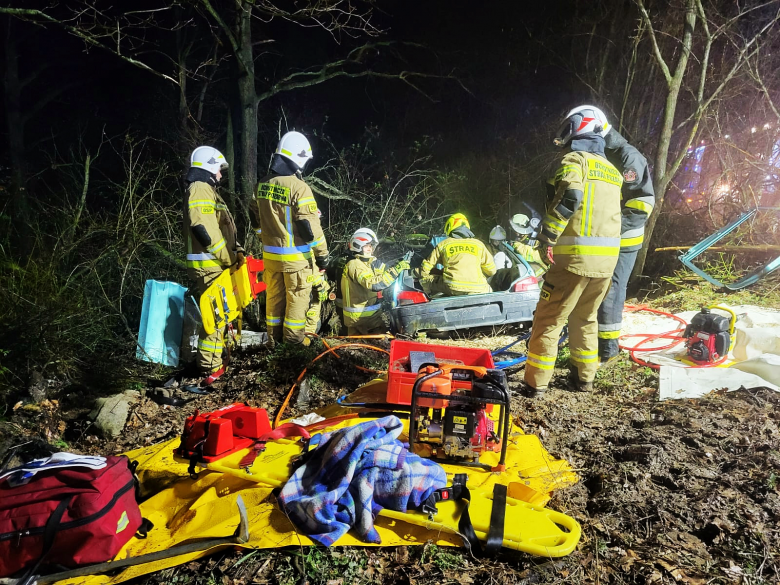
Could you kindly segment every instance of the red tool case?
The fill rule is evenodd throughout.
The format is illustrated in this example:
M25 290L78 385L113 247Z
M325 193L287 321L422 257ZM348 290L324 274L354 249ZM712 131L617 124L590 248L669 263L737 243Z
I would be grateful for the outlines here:
M433 353L437 364L459 364L469 366L479 366L491 369L495 367L492 355L489 350L481 348L467 348L429 344L398 340L392 340L390 350L387 391L387 403L395 404L410 405L414 383L418 376L417 371L411 371L409 354L413 351ZM453 380L452 385L453 389L467 389L471 387L471 381Z
M186 420L180 446L174 451L177 456L190 459L195 454L202 461L209 462L253 445L255 440L271 430L269 419L265 409L251 407L244 404L234 404L209 413L197 413Z

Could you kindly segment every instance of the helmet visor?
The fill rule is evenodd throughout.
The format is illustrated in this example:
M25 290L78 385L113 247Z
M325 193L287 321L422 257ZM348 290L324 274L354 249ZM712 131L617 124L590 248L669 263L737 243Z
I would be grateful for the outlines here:
M575 129L579 127L582 121L582 114L574 114L566 119L562 124L556 136L553 141L554 145L560 147L565 146L573 136Z

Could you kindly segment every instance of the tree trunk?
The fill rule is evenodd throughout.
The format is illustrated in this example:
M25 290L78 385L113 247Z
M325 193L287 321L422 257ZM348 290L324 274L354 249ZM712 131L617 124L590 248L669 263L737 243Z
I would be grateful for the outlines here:
M21 110L21 85L18 72L18 56L16 42L13 29L13 19L8 17L5 39L5 66L4 89L6 120L8 131L8 144L11 166L11 187L10 191L13 222L18 234L21 254L25 255L31 250L31 233L29 203L26 190L25 145L24 134L24 120Z
M239 173L239 186L241 198L245 205L251 200L257 181L257 110L258 100L255 85L255 80L251 24L251 5L242 3L237 9L237 39L239 46L237 57L239 61L238 96L240 108L239 129L240 138L239 147L240 156Z
M686 0L686 8L684 24L682 48L673 75L667 84L668 88L666 97L663 121L654 160L653 181L656 197L655 208L648 221L645 228L645 238L643 246L638 254L632 277L637 278L643 271L649 246L657 219L663 205L666 193L674 174L668 166L669 153L674 126L675 115L680 92L691 49L693 34L696 23L696 13L694 0Z
M231 104L228 104L227 111L227 120L226 147L225 156L230 166L231 172L228 173L228 184L230 192L234 194L236 189L235 170L235 153L234 142L235 138L234 134L233 113Z

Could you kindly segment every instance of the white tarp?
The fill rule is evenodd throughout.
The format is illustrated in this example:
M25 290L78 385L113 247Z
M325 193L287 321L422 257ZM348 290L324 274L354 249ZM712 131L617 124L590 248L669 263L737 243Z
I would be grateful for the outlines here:
M726 363L730 367L692 368L676 359L687 352L683 342L670 349L637 353L642 359L661 366L659 387L661 400L673 398L687 398L701 396L715 389L735 390L744 387L749 388L763 386L778 390L780 386L780 311L749 305L729 307L737 314L735 343ZM625 312L623 318L623 333L664 333L676 329L680 324L674 320L649 313ZM661 339L641 346L651 348L668 344L669 340ZM676 315L688 322L699 311L689 311ZM633 346L641 342L640 337L623 340L624 345Z

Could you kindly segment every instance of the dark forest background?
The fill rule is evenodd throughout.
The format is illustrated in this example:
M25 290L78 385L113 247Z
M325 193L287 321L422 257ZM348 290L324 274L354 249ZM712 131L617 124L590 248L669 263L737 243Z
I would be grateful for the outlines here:
M281 133L295 129L311 138L315 159L306 173L325 215L326 235L335 251L359 225L371 226L384 239L402 244L411 235L437 233L448 213L465 212L480 237L516 212L544 212L543 183L559 155L551 141L563 114L572 106L593 102L651 162L658 202L647 246L691 244L756 205L778 205L778 141L780 125L780 1L634 0L553 0L543 4L520 1L473 2L433 0L288 2L279 0L6 1L0 9L4 112L0 149L0 366L5 386L25 385L31 373L73 378L115 355L130 355L138 325L144 283L147 278L185 280L181 234L182 180L192 148L207 143L225 153L232 167L221 188L240 225L248 250L259 250L246 221L247 203ZM656 275L675 270L671 256L649 254L637 264L635 287L649 287ZM741 234L741 243L778 245L777 219L763 216Z

